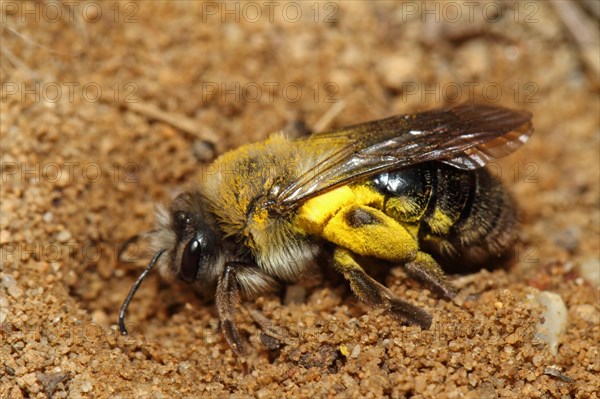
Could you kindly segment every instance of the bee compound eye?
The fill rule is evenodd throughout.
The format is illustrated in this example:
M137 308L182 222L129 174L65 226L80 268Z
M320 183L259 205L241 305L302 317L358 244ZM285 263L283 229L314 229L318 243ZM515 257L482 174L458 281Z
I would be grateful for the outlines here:
M182 255L180 269L180 274L183 280L187 282L191 282L195 280L197 275L198 270L200 266L200 261L202 249L201 240L195 237L189 241L184 250Z

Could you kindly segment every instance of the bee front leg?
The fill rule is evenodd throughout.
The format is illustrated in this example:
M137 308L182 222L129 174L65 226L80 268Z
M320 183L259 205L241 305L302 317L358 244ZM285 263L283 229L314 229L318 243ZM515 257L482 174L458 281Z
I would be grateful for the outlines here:
M411 324L418 325L424 329L429 329L433 318L425 311L413 305L394 296L390 290L370 277L355 260L352 253L347 249L340 247L336 247L334 251L334 261L335 269L343 275L349 282L352 290L360 300L374 307L380 307L385 309L394 316Z
M232 262L226 264L223 272L218 281L216 293L216 305L223 333L228 343L237 356L243 357L245 350L245 346L244 341L239 332L235 324L235 307L240 303L240 290L236 275L237 272L236 267L240 262Z
M457 295L457 289L449 282L445 274L437 262L433 258L431 255L419 251L416 256L415 259L405 264L404 267L408 275L413 278L422 282L438 293L446 298L450 299Z
M278 285L276 280L262 271L254 263L239 261L235 261L226 263L224 270L218 281L216 293L216 305L220 320L223 333L228 343L237 356L243 357L245 350L245 344L235 324L235 308L240 302L241 296L249 297L253 297L261 293L274 292Z

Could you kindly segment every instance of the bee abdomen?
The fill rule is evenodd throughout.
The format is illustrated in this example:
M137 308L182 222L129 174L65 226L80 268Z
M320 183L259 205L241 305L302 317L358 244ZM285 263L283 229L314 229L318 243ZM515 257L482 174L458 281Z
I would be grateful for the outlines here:
M406 168L398 171L383 173L374 177L372 183L375 189L384 195L384 212L398 221L408 223L417 223L421 221L425 214L431 201L431 197L435 194L435 182L436 180L435 171L432 164L427 163L418 166Z
M392 172L383 173L373 178L372 185L385 196L384 212L401 223L419 225L419 241L422 249L447 258L459 258L470 263L481 263L491 256L499 256L514 242L516 227L514 206L512 200L499 181L489 174L487 170L464 171L438 162L431 162Z
M517 226L515 205L511 197L498 179L493 176L485 169L480 169L471 173L474 179L474 183L472 188L473 200L464 210L462 217L452 226L450 234L446 239L459 250L461 257L474 263L482 262L493 257L499 257L509 249L516 239Z

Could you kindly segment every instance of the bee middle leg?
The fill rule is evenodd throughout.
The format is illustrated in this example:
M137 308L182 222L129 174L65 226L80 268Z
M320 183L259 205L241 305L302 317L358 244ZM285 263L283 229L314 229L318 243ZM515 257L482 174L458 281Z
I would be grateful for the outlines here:
M357 297L362 301L373 307L380 307L388 311L395 317L405 321L411 324L418 325L423 329L427 329L431 326L432 319L431 315L425 311L413 305L394 296L390 290L370 277L355 260L351 251L341 247L336 247L334 251L334 267L339 272L349 281L352 290Z

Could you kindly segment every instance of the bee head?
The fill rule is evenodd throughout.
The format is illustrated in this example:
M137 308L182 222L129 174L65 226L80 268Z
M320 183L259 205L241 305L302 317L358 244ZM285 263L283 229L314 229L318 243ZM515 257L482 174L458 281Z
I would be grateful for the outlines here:
M155 250L155 254L149 264L139 277L132 287L119 312L119 327L123 335L127 334L125 323L125 315L129 305L142 282L156 264L164 277L178 279L210 291L214 290L219 276L224 268L224 258L221 237L215 218L209 210L206 201L199 192L186 192L179 195L173 202L168 211L162 207L157 210L156 227L150 234L151 246Z
M166 261L161 264L160 268L162 273L168 277L174 277L182 281L212 288L216 282L223 262L221 241L221 237L214 217L208 209L205 199L197 192L184 192L173 201L166 215L160 213L157 219L159 235L154 244L157 250L166 249Z

